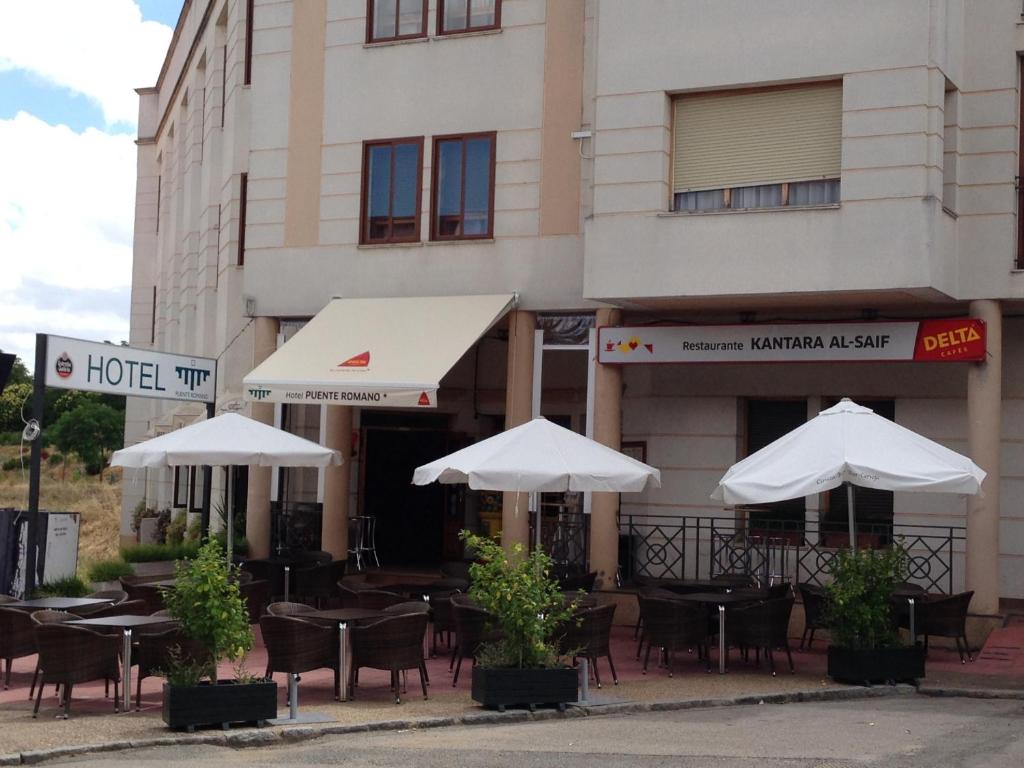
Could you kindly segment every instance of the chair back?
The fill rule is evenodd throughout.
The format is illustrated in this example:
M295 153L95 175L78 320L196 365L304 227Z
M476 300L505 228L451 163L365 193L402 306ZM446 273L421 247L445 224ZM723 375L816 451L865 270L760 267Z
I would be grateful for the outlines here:
M352 635L353 657L359 665L379 669L406 669L419 667L423 660L423 640L428 622L428 615L424 611L393 616L361 626L357 626Z
M357 592L357 597L358 607L371 610L380 610L404 602L407 600L404 596L382 590L368 589Z
M344 560L319 563L314 563L306 567L294 570L295 584L293 592L304 597L326 598L335 597L336 585L344 575L346 562Z
M315 612L315 608L305 603L280 601L271 603L267 607L267 614L271 616L280 617L294 617Z
M337 631L333 628L318 625L295 616L277 616L269 613L260 618L261 635L267 651L269 671L300 673L323 667L334 667L337 663Z
M827 627L826 620L827 594L825 589L817 585L806 583L800 583L798 589L803 603L806 626L811 629Z
M961 637L965 635L966 617L974 591L969 591L953 595L919 600L916 605L915 616L916 623L915 630L920 634L950 637Z
M35 638L39 656L39 667L44 683L51 682L78 683L102 678L117 679L119 675L119 664L118 651L121 641L118 636L99 634L83 627L70 626L60 623L42 623L35 626Z
M78 614L63 611L49 610L39 610L31 613L30 616L34 626L45 624L55 624L64 623L81 618Z
M309 550L298 553L297 562L302 563L323 564L333 562L333 556L328 552L320 550Z
M474 607L479 607L476 601L470 596L468 592L464 592L451 594L449 598L453 606L458 605L462 605Z
M144 616L152 614L146 601L141 599L133 599L118 604L106 605L87 613L87 618L99 618L111 616L132 615ZM82 614L84 618L86 614Z
M165 607L161 588L148 584L137 584L127 581L122 577L121 582L123 589L127 594L128 600L144 600L146 607L145 613L149 614L155 611Z
M95 591L87 595L88 598L109 599L115 603L120 603L128 600L128 595L126 591L122 589L112 589L108 590L103 590Z
M18 658L35 653L34 626L30 613L21 610L0 607L0 658L5 659Z
M640 612L646 637L652 646L660 646L672 649L705 643L707 634L707 613L700 604L638 594Z
M246 603L250 624L256 624L265 611L270 599L270 585L267 580L254 580L245 583L241 583L239 587L241 597Z
M402 615L412 613L424 613L429 615L431 612L431 605L423 601L407 601L388 606L382 609L383 613L391 615Z
M603 656L609 653L610 636L616 605L611 604L580 609L566 624L559 644L563 652L572 652L580 656Z
M453 597L453 609L455 628L459 652L464 657L474 657L480 644L493 638L497 625L497 619L493 614L479 607L455 602Z
M771 600L793 596L793 592L791 584L788 582L781 582L781 583L770 586L766 589L767 595L767 599Z
M761 601L737 607L731 614L730 619L732 639L737 643L758 647L770 647L786 644L790 617L795 600L792 596Z

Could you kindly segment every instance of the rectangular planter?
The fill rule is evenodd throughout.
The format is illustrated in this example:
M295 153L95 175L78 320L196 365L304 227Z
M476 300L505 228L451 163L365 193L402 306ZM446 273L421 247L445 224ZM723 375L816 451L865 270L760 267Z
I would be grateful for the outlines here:
M857 650L832 646L828 647L828 675L835 680L857 684L915 681L925 676L925 651L919 644L912 647L901 647Z
M163 720L170 728L189 728L205 725L220 725L224 727L231 723L242 722L259 722L275 718L277 714L277 684L271 680L248 683L240 683L230 680L222 680L214 684L203 682L196 686L171 686L165 682L163 686Z
M556 705L562 710L566 704L578 701L578 670L571 668L530 669L498 668L482 668L474 665L472 672L472 699L486 707L496 707L502 712L506 706Z

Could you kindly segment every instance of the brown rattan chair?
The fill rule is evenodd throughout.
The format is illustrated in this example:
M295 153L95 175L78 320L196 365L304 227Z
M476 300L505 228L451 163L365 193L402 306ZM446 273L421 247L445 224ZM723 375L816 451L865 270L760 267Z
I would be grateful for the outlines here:
M331 668L334 672L334 698L340 697L338 638L337 630L331 627L318 625L295 616L278 616L267 613L260 620L261 632L267 652L266 678L270 679L275 671L296 674L322 668Z
M35 636L39 654L39 672L41 677L33 710L33 718L38 715L43 688L47 682L63 685L64 718L69 718L73 686L78 683L101 679L114 681L114 711L119 712L119 697L120 667L118 653L121 641L117 636L101 634L82 627L69 626L59 623L38 624L35 629Z
M598 657L607 657L615 686L618 682L610 649L610 634L616 605L610 604L602 606L584 608L578 611L567 623L559 643L561 651L565 653L572 653L574 662L581 657L589 661L598 688L602 686L597 661Z
M773 650L780 647L785 649L789 663L791 673L795 672L788 640L788 628L793 605L795 601L793 597L784 597L738 606L728 615L727 635L730 645L736 645L744 649L744 657L748 658L749 648L755 648L758 663L762 649L769 662L772 675L776 675Z
M127 580L121 579L122 588L127 594L129 600L144 600L146 605L145 614L150 614L165 607L162 591L160 587L155 586L148 584L137 584Z
M139 666L136 672L136 710L140 709L141 701L141 685L144 678L152 676L164 676L164 672L177 661L194 661L201 657L203 652L199 645L185 636L179 627L160 624L138 629L137 642L131 659Z
M105 605L101 604L93 606L85 606L77 608L75 612L82 617L91 617L98 611L102 610L110 605L116 605L124 602L128 600L128 593L121 589L95 591L85 596L89 598L106 599L113 601Z
M452 598L453 593L434 593L430 599L430 605L432 612L432 633L431 656L437 656L438 637L443 637L448 650L452 647L451 638L455 627Z
M342 608L354 608L359 607L358 593L362 591L361 582L358 582L351 578L340 580L336 583L337 593L340 600L340 604Z
M239 587L240 594L246 604L250 624L257 624L264 613L270 600L270 585L268 581L251 579L247 582L240 582Z
M70 612L51 610L40 610L29 613L33 628L33 642L35 645L35 627L44 624L61 624L79 618L78 615ZM34 672L29 694L29 701L34 696L36 687L40 673L40 666L37 658L37 664Z
M14 659L30 656L36 653L36 647L34 635L34 624L29 613L19 610L0 607L0 657L5 663L4 690L9 688L12 663Z
M459 675L463 659L470 659L474 664L478 648L482 643L496 641L500 636L495 630L497 623L495 616L486 610L464 602L455 600L455 595L452 599L456 634L456 642L450 662L450 670L454 664L453 688L457 685Z
M814 633L818 629L828 629L826 617L827 593L825 589L817 584L801 583L798 587L803 604L805 619L805 625L799 647L803 650L806 642L808 649L812 648Z
M644 655L642 674L646 674L652 646L660 648L670 678L674 673L673 663L675 650L698 648L698 657L703 657L707 666L710 662L707 650L707 611L699 604L640 594L638 598L643 627L640 643L647 642L647 649Z
M293 575L295 584L291 594L314 603L318 608L322 607L324 602L336 597L337 593L337 584L344 576L347 563L343 560L320 563L315 563L307 567L296 569Z
M284 616L297 617L315 612L315 608L307 604L298 602L286 602L281 601L268 604L266 614L272 616Z
M363 667L383 670L391 672L391 684L395 694L395 704L401 704L400 672L410 669L418 669L424 698L428 699L426 670L423 652L423 641L428 621L428 614L422 611L389 617L363 626L357 625L352 633L352 690L354 690L358 670Z
M678 593L661 587L650 585L645 585L637 594L638 604L640 599L641 595L648 598L654 598L671 600L675 598ZM641 657L645 638L642 631L644 618L642 610L638 608L637 619L634 629L634 637L638 642L635 657L638 661Z
M358 592L357 595L358 607L363 609L374 610L382 610L387 607L399 604L407 601L407 598L401 595L383 590L371 589L366 589Z
M925 635L924 648L927 655L929 636L951 637L955 639L961 663L965 663L964 655L966 650L967 659L973 662L965 631L966 617L974 591L968 591L948 596L932 597L917 601L915 609L915 631L917 635ZM916 637L912 639L916 643Z

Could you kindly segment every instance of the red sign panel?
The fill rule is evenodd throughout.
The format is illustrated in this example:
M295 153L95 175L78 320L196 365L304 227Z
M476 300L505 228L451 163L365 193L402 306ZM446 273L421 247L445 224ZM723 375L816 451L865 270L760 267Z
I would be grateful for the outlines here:
M986 338L984 321L974 318L927 319L920 322L914 353L914 361L983 361L986 355Z

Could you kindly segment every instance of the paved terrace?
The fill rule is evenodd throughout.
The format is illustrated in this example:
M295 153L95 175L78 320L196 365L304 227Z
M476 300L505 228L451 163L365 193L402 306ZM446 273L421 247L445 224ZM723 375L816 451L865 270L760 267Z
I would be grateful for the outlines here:
M606 661L600 660L603 690L591 685L591 696L645 703L691 701L805 692L833 691L843 688L826 677L825 639L816 639L814 651L796 651L797 639L790 640L797 672L790 675L784 653L775 653L779 674L773 678L763 662L760 668L742 663L734 649L728 674L706 673L704 663L685 653L677 655L675 677L669 678L666 669L656 667L653 656L647 676L642 674L631 627L618 626L613 629L613 651L620 684L614 687ZM36 657L28 657L14 662L10 690L0 692L0 756L60 746L134 742L171 735L160 718L162 679L153 677L143 681L141 711L114 715L112 699L104 698L103 682L75 685L70 721L55 719L61 709L50 685L45 690L38 719L32 718L28 692ZM355 700L339 704L333 698L333 674L329 669L303 674L300 689L300 710L322 712L340 724L356 725L443 717L459 719L482 711L470 698L471 672L467 660L455 688L442 645L437 658L428 660L430 700L423 701L416 672L409 673L408 688L401 705L394 704L386 673L362 669ZM976 661L962 666L955 651L932 648L922 688L937 692L966 689L999 689L1024 693L1024 620L995 632ZM257 642L247 664L252 672L265 669L265 652L255 626ZM280 714L285 715L286 675L278 674ZM230 666L221 667L224 678L231 675ZM712 650L712 660L717 663L717 651Z

